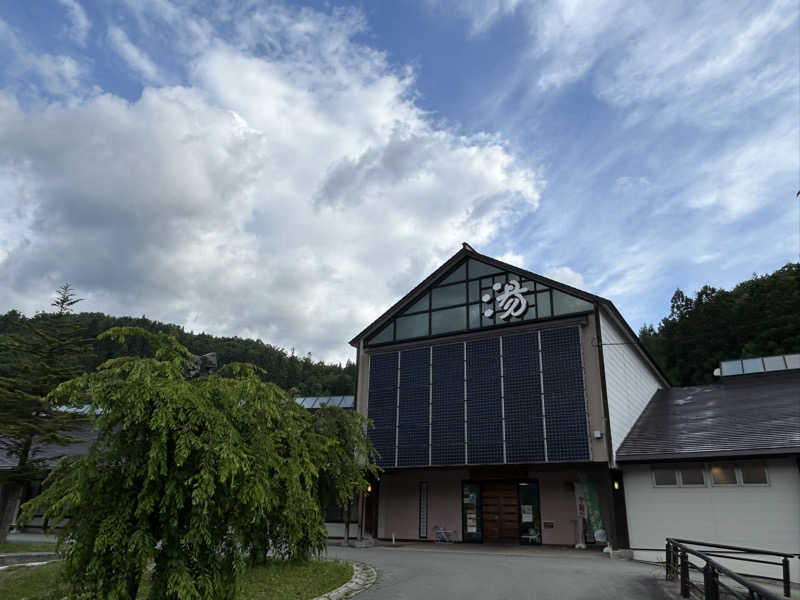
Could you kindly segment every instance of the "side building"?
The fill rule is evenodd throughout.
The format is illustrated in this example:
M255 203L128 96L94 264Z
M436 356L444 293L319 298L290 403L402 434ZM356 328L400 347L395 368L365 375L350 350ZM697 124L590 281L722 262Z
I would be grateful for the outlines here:
M350 341L357 350L356 408L375 423L371 435L384 471L367 498L363 510L363 531L381 539L434 540L438 529L457 542L574 545L595 542L616 548L628 546L623 483L615 462L615 451L655 392L669 384L611 301L480 254L465 243L463 248Z
M621 445L617 457L624 474L626 502L631 547L636 558L663 561L665 537L671 537L768 550L800 555L800 354L722 362L719 382L707 385L666 389L656 393ZM769 577L781 577L781 566L727 561L727 567ZM791 580L800 583L800 560L796 557L790 560Z

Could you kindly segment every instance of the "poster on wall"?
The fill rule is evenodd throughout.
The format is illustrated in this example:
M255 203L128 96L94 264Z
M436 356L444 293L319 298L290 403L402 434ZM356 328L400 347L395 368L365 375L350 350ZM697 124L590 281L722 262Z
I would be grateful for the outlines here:
M466 516L467 533L477 533L477 520L475 512L468 512Z
M522 504L521 507L521 519L522 523L533 523L533 505L529 504Z

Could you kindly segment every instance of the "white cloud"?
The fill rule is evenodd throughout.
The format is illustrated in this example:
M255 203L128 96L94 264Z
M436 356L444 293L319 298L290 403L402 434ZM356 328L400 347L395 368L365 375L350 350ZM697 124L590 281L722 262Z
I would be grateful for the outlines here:
M584 276L567 266L559 266L547 270L544 276L559 282L579 289L585 289Z
M58 0L61 5L65 8L70 22L69 32L71 37L81 46L86 46L88 34L92 24L82 6L75 0Z
M219 38L193 58L190 86L146 88L135 103L105 93L71 106L55 105L26 112L12 103L0 104L0 164L15 172L0 171L0 186L33 208L24 214L0 215L13 229L30 233L0 255L0 305L17 306L29 312L46 305L51 290L66 279L88 298L86 307L118 314L145 314L222 334L249 335L328 359L352 356L344 343L466 241L485 246L516 219L537 208L540 184L532 170L518 161L498 138L484 134L466 137L434 123L413 101L413 72L392 68L383 54L351 41L360 24L352 14L324 14L272 7L257 11L246 24L250 32L227 42ZM249 49L251 39L269 41L270 52L259 57ZM145 66L140 72L150 79L158 74Z
M159 83L162 79L159 69L146 53L130 41L125 31L115 26L108 27L108 38L112 47L117 53L128 65L132 69L137 73L144 78L145 82L152 83Z

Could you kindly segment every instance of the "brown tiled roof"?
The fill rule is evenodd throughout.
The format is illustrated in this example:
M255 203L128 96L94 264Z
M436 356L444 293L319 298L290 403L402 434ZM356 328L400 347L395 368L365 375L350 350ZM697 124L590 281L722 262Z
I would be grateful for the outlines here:
M800 369L723 378L719 383L693 387L674 387L657 391L619 448L616 455L619 462L670 460L692 458L800 453Z

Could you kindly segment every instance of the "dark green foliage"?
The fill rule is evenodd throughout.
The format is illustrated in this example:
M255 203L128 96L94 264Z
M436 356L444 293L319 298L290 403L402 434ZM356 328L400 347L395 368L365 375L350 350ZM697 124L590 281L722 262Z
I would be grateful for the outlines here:
M88 455L59 463L44 493L25 505L21 521L43 512L53 521L69 520L61 533L69 582L74 597L135 599L147 564L153 562L149 599L228 599L237 597L237 580L246 562L265 562L267 555L299 560L322 553L327 539L318 498L320 481L324 479L335 497L348 496L340 487L363 489L373 466L361 460L372 455L363 417L350 411L341 430L357 438L345 441L328 436L328 429L317 427L318 420L272 383L263 382L259 368L232 362L210 376L187 379L189 353L174 337L133 328L115 328L101 335L101 342L131 343L134 337L144 338L153 357L121 357L108 360L95 371L60 385L48 399L59 404L82 404L89 397L97 437ZM338 452L342 447L362 449L363 455L347 459ZM325 471L332 467L347 476L336 479Z
M77 326L83 337L94 338L111 327L139 327L148 331L165 333L175 336L180 343L197 354L217 352L219 365L235 362L255 364L266 372L266 379L286 390L295 390L299 396L351 395L355 391L355 364L349 361L344 366L315 361L309 356L300 357L291 352L266 344L262 341L235 337L217 337L203 333L191 333L176 325L162 323L142 317L115 317L101 313L65 314L66 319ZM106 340L95 341L93 355L84 363L84 370L90 371L107 359L122 356L150 356L151 352L147 340L139 338L128 338L123 345ZM13 310L0 316L0 335L7 333L24 333L24 324L29 323L35 326L44 317L39 315L29 318ZM0 376L4 372L0 364Z
M67 444L73 440L70 434L85 428L87 421L81 413L67 411L47 396L57 385L80 374L85 363L91 360L91 341L82 336L76 323L69 318L69 308L79 301L75 297L67 283L59 291L57 300L52 304L58 308L58 313L42 313L32 322L22 319L18 313L8 313L16 325L15 332L0 335L0 452L15 465L12 469L0 471L0 541L5 540L19 498L27 484L44 479L45 469L42 457L37 454L41 443Z
M754 276L729 291L704 286L693 298L685 295L679 288L672 297L670 315L662 320L657 329L650 325L645 326L638 332L641 341L668 376L672 384L684 386L711 383L713 370L724 360L796 353L800 352L800 263L790 263L770 275Z

